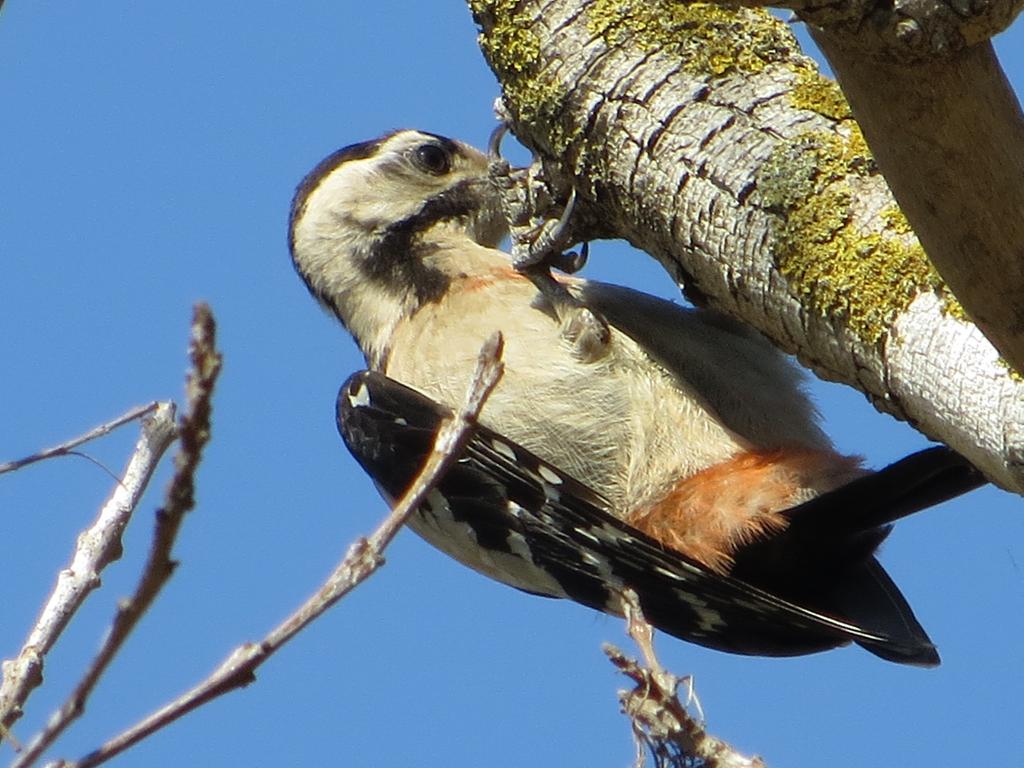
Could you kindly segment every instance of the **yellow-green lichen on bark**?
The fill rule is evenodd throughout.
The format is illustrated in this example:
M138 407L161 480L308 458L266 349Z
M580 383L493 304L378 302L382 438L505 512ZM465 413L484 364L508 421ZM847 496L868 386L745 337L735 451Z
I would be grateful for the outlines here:
M946 314L964 322L973 322L969 317L963 307L953 294L937 272L933 267L931 287L937 290L942 301L942 310ZM894 204L882 210L880 214L888 230L896 233L913 235L913 229L902 210Z
M880 211L880 216L885 223L886 227L894 232L901 234L907 234L913 232L911 225L902 210L894 204Z
M796 40L785 24L763 9L729 8L719 4L673 0L597 0L586 8L588 30L614 47L628 41L645 51L660 49L679 58L686 72L701 75L721 75L734 72L750 74L762 71L767 65L802 60Z
M486 30L478 36L481 49L502 86L505 103L518 119L530 124L540 124L552 127L552 148L559 152L563 151L574 137L564 123L565 90L553 77L545 73L541 56L541 41L534 29L534 18L518 11L518 3L513 0L472 0L469 5L475 19ZM482 23L486 16L488 24Z
M882 211L883 231L865 231L854 210L856 180L868 180L876 171L859 130L851 121L847 137L825 131L804 133L788 144L781 144L758 174L758 189L763 203L779 216L775 232L775 258L781 274L788 280L791 290L822 316L840 316L858 337L869 344L882 341L895 317L907 308L920 291L940 289L942 283L901 214L894 206Z
M787 98L793 107L812 111L837 121L852 119L852 112L844 95L836 82L824 76L814 67L803 68Z

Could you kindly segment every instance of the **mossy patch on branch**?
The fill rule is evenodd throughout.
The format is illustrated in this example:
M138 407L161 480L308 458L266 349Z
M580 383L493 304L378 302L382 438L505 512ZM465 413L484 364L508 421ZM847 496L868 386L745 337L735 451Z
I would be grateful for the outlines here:
M844 95L836 82L818 72L816 67L809 67L801 72L788 97L790 104L796 108L809 110L838 121L852 119L852 112Z
M854 212L855 180L873 174L874 165L859 130L851 120L848 138L826 131L805 133L790 143L781 145L761 170L757 184L765 204L780 215L776 232L776 263L792 290L823 316L840 315L859 338L868 343L881 342L893 321L922 290L944 290L943 284L910 229L904 215L894 206L882 212L885 230L865 232L858 228Z
M834 122L838 128L809 131L789 141L780 142L757 176L758 196L778 217L775 233L777 268L811 310L826 316L839 315L862 340L871 344L882 340L894 320L922 290L937 290L946 300L947 311L957 316L958 306L927 259L902 213L894 206L878 214L881 221L865 222L857 195L877 182L878 169L843 94L833 81L822 76L801 52L788 26L766 11L676 0L596 0L584 9L588 32L610 46L630 45L644 51L661 50L679 60L686 71L701 77L756 74L773 64L789 69L796 77L786 98L791 107L812 111ZM552 151L562 153L577 139L581 129L566 110L570 86L558 80L546 55L537 19L523 11L515 0L470 0L470 7L486 32L480 35L480 46L503 86L506 103L520 121L543 128Z
M646 52L659 48L680 57L685 71L702 75L720 75L734 72L757 73L770 63L787 62L800 55L798 43L785 24L763 9L729 8L715 3L677 2L670 0L598 0L587 8L589 31L612 45L619 45L628 40Z
M518 118L526 123L547 125L552 127L552 147L557 152L564 151L572 139L564 123L565 88L543 70L541 41L534 29L534 18L519 11L517 3L512 0L474 0L469 4L475 18L479 20L485 15L492 22L489 30L479 36L480 47L502 85L505 102Z

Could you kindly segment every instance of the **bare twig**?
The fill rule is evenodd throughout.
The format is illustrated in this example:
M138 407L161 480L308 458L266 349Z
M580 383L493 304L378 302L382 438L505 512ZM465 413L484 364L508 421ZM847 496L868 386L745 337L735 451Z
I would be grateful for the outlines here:
M62 764L67 768L90 768L101 764L158 730L168 725L189 712L224 694L247 685L255 680L255 671L288 641L377 570L384 562L382 553L414 510L421 506L435 484L457 458L469 437L479 413L502 373L501 355L502 341L500 334L495 334L481 349L479 362L462 407L440 429L429 457L412 485L369 539L360 539L351 546L345 557L315 594L260 642L246 644L236 648L214 672L192 689L76 762Z
M121 536L160 459L174 438L174 405L166 401L135 409L121 417L63 445L2 466L0 471L7 471L53 456L65 454L88 440L98 437L131 420L144 415L140 437L123 474L91 526L79 535L70 563L60 573L53 591L47 600L17 657L3 662L3 681L0 687L0 737L8 737L7 731L21 716L23 707L32 691L41 684L45 657L85 599L100 583L100 575L104 568L121 556Z
M128 422L145 416L157 410L162 404L158 402L154 402L134 408L117 418L99 426L80 436L55 447L42 451L20 459L0 464L0 474L16 470L28 465L47 459L75 453L74 449L87 442L105 435Z
M664 670L654 653L652 628L644 617L635 592L627 588L622 595L628 631L641 650L646 662L646 667L627 657L615 646L606 643L604 650L613 664L636 684L634 690L618 692L624 713L630 718L637 745L637 768L644 766L645 749L650 750L657 768L673 768L693 765L696 759L702 768L764 768L765 764L759 757L747 757L737 752L725 742L708 734L701 713L700 720L693 718L677 695L681 683L686 685L689 700L695 700L689 678L680 678Z
M150 554L134 594L120 603L111 628L92 663L67 700L14 763L14 768L25 768L33 763L83 711L89 695L140 619L151 605L174 570L175 564L171 557L171 551L184 516L194 505L194 475L201 458L202 450L209 439L212 390L221 366L221 357L215 348L215 323L208 305L198 304L194 311L190 349L192 365L186 384L187 410L178 428L180 443L175 459L175 473L166 492L165 505L156 512L156 524Z

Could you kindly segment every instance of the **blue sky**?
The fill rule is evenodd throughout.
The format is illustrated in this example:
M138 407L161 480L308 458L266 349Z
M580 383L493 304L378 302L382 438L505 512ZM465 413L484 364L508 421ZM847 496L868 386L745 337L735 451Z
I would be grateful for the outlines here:
M462 2L228 2L189 7L178 4L10 2L0 15L3 139L0 143L0 326L4 374L0 382L0 460L52 445L152 398L180 398L190 306L198 298L212 302L226 362L215 402L214 441L199 475L198 510L187 519L176 554L182 565L56 754L76 758L202 677L241 641L258 639L315 588L355 537L374 528L385 508L341 445L332 420L338 384L362 363L351 340L311 302L287 259L285 228L291 190L308 169L334 148L399 127L419 127L482 144L491 129L496 82L480 56L470 15ZM390 551L387 567L260 670L258 683L198 711L119 759L137 766L341 764L355 766L626 766L634 748L614 694L623 685L599 650L602 642L626 643L620 621L565 602L536 599L478 577L404 531ZM899 524L882 557L939 646L945 664L935 671L899 668L855 648L789 660L736 658L659 636L661 660L677 673L692 673L713 732L779 766L1014 764L1024 753L1019 689L1024 681L1024 504L991 488ZM0 531L5 579L0 626L0 658L13 656L78 533L110 490L111 479L87 461L68 457L0 478ZM125 538L126 551L48 660L46 686L34 695L15 733L27 738L66 694L145 558L158 493L150 494ZM856 391L815 382L811 388L839 447L879 465L926 444L914 430L874 411ZM674 286L652 261L619 245L596 243L587 274L674 298ZM1024 82L1024 27L996 41L1018 92ZM88 449L115 469L122 467L136 433L128 429Z

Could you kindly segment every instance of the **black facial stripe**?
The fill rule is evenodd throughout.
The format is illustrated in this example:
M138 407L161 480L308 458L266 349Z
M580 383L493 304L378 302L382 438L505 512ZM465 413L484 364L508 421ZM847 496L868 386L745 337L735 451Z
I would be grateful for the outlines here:
M479 209L481 202L480 192L475 188L479 181L475 179L464 179L458 183L426 201L419 211L404 219L389 226L382 241L390 248L392 242L398 245L404 245L410 242L415 236L442 221L448 221L464 217Z
M418 212L389 226L383 237L376 243L366 259L359 261L368 277L379 281L386 285L412 287L421 303L439 300L448 289L450 278L439 270L425 265L422 260L434 247L417 241L418 236L439 222L466 217L479 208L481 195L475 188L476 180L466 179L426 201Z
M434 246L415 243L410 236L402 241L389 242L383 241L376 243L366 256L356 262L368 279L379 283L386 288L397 289L401 292L412 289L419 304L437 301L446 293L450 284L450 278L442 271L424 264L423 259L433 250Z

